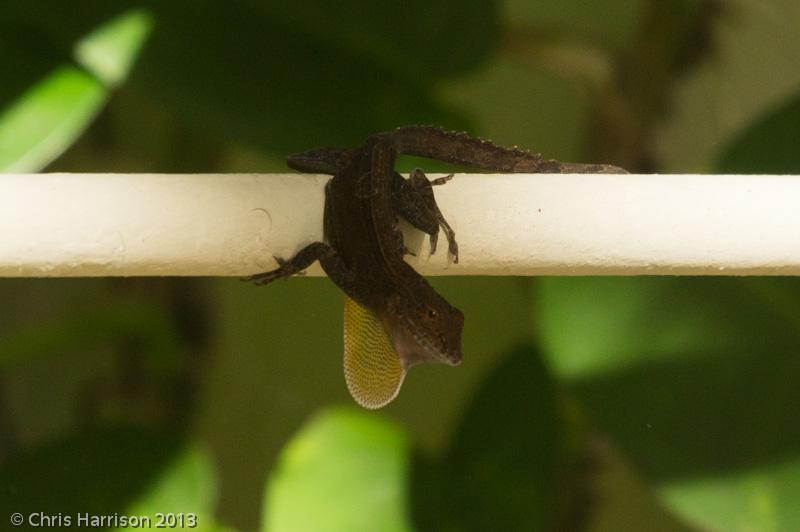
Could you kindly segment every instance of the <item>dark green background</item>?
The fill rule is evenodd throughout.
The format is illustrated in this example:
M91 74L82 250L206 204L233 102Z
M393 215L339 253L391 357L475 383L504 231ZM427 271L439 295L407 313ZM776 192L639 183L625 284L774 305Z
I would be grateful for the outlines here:
M375 414L355 408L341 378L341 293L326 279L293 279L261 289L230 279L0 279L0 527L13 512L140 514L195 512L202 530L661 530L794 531L800 522L800 282L779 278L435 278L432 284L467 316L461 367L416 367L395 403ZM0 170L102 172L283 172L285 154L320 145L355 145L368 134L408 123L431 123L526 147L563 160L613 163L637 172L800 173L800 12L794 0L610 0L605 2L412 0L407 2L245 1L9 1L0 5Z

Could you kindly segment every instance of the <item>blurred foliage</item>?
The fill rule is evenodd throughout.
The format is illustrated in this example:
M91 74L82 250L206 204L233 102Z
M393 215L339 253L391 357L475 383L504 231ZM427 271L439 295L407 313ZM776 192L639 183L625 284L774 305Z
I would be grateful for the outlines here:
M722 153L717 168L720 173L796 174L800 168L800 152L795 138L800 122L800 94L796 94L789 100L781 104L779 108L767 113L730 143Z
M800 463L799 284L792 278L582 278L518 279L433 279L433 285L466 314L464 365L414 368L397 402L378 414L327 406L348 400L341 373L341 293L325 279L295 279L260 290L232 281L170 280L4 280L0 291L0 520L19 512L134 514L195 512L202 530L252 529L277 530L658 530L793 531L799 527ZM615 163L635 171L696 171L699 167L725 173L800 173L800 33L797 0L610 0L606 2L413 0L403 3L288 1L13 0L0 3L0 168L4 171L282 171L285 153L324 144L353 145L368 134L406 123L432 123L535 149L555 158ZM444 165L403 159L401 169L417 163L435 171Z
M271 476L264 505L263 530L278 531L311 530L368 530L380 523L380 530L393 531L409 530L406 489L409 466L409 444L401 429L374 415L351 410L331 410L311 421L284 449Z
M560 474L567 469L570 447L567 443L555 389L538 353L530 347L516 349L485 377L475 395L471 398L447 449L441 456L434 459L422 455L416 461L412 498L420 529L466 530L509 529L535 530L564 529L562 518L573 519L573 515L559 516L558 485L565 477Z
M311 421L284 449L268 484L263 530L361 530L375 527L385 530L410 530L408 505L420 529L464 530L509 529L540 530L553 528L560 518L574 518L559 513L558 485L569 466L563 429L555 390L537 352L529 347L517 349L488 375L471 401L445 452L435 456L413 451L401 429L370 413L347 410L332 410Z
M73 316L62 316L50 322L42 321L27 327L22 327L4 336L0 348L0 370L17 363L90 346L94 343L100 344L135 335L145 342L144 351L152 364L162 368L175 368L178 364L176 359L180 346L165 309L159 306L120 302L110 305L106 303L93 309L77 310Z
M796 458L800 449L800 431L794 422L800 408L800 359L796 356L800 340L800 283L793 279L582 278L545 280L540 284L539 298L542 338L556 373L568 383L592 419L617 442L637 468L678 512L707 527L736 530L790 530L800 519L796 506L781 503L799 497L800 475ZM592 327L564 328L564 322L591 323Z
M73 143L107 100L112 89L123 82L137 52L147 35L150 23L149 17L143 11L133 10L124 13L102 25L92 29L74 42L71 56L68 50L50 50L35 63L45 64L50 55L65 55L58 63L47 67L49 72L24 89L24 93L0 113L0 171L15 172L35 171L46 165ZM12 45L0 53L0 63L4 55L15 57L30 51L24 41L30 39L12 18L0 19L3 28L8 28ZM16 73L27 79L29 75L28 68L7 71L4 79L11 79L7 86L23 85L12 78Z
M19 458L0 473L0 511L6 517L17 511L26 516L42 514L25 521L36 527L37 523L48 524L42 516L69 516L72 528L78 526L78 513L101 516L148 516L154 519L158 512L191 513L197 514L198 530L214 530L211 520L215 482L210 460L204 452L187 446L173 434L152 432L134 428L88 429L74 438L55 442ZM58 529L59 522L51 523Z

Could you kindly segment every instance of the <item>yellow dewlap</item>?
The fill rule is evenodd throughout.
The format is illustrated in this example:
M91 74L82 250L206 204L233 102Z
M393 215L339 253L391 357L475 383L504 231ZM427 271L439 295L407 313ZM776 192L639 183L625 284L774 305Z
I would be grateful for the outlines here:
M375 409L385 406L397 396L405 376L405 371L381 323L373 313L348 297L345 297L344 310L344 373L348 389L355 402L368 409Z

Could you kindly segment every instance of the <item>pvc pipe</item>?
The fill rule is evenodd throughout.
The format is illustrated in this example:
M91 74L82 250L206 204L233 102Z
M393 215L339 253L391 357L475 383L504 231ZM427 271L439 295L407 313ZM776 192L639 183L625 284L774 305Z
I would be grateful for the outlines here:
M590 175L458 174L448 184L434 188L441 211L455 231L460 250L460 263L451 263L443 234L436 254L429 257L427 237L401 221L408 247L418 254L406 259L424 275L800 275L800 176L666 175ZM110 276L243 276L275 268L272 256L290 257L303 246L322 237L323 187L329 176L297 174L0 174L0 277ZM323 274L316 263L308 275Z

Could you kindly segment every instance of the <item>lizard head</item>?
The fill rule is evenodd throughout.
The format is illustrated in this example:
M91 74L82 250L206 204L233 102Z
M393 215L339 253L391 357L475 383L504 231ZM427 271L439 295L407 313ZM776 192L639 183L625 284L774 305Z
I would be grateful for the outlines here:
M392 295L387 304L387 312L382 321L403 367L407 368L423 362L435 362L458 366L462 359L461 346L461 337L464 320L463 314L440 296L428 285L423 297L409 297L404 294Z

